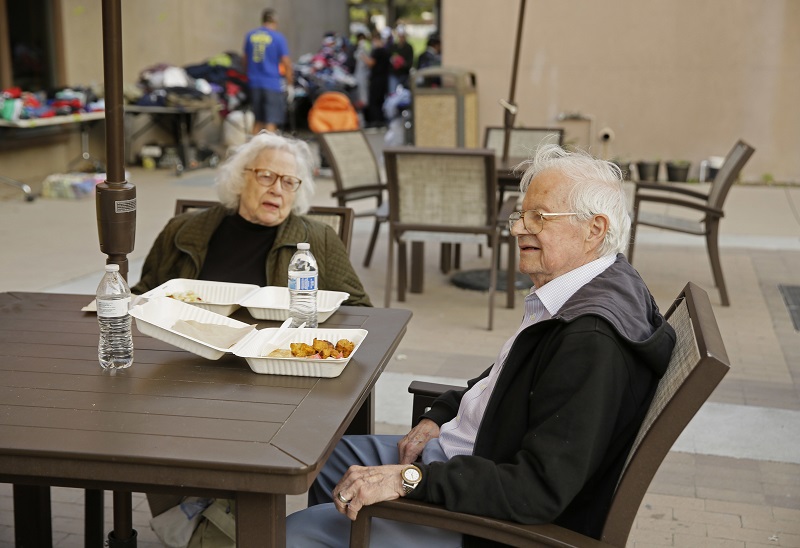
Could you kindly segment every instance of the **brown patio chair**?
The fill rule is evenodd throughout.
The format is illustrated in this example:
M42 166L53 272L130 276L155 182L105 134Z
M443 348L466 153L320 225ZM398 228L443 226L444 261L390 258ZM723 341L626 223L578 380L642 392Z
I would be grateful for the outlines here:
M497 273L497 256L500 227L497 222L497 189L494 152L487 149L398 147L385 149L384 154L389 194L389 243L384 306L390 307L394 267L394 243L398 244L398 301L404 301L407 282L407 269L406 242L468 243L488 244L491 251L488 330L493 329L494 298Z
M334 207L312 206L305 215L311 217L332 227L342 240L348 253L349 253L352 238L354 215L352 208L346 207ZM208 200L176 199L175 215L195 210L205 209L218 204L218 202Z
M654 397L629 453L604 523L601 542L552 524L527 525L473 515L451 512L440 506L401 498L396 500L363 507L352 525L350 547L369 546L369 522L375 517L441 528L517 546L591 547L598 546L625 547L635 516L652 479L674 442L729 370L729 362L707 293L698 286L689 282L665 315L677 333L677 340L667 371L659 383ZM409 391L415 394L414 421L443 386L426 383L412 383Z
M715 284L719 291L722 305L729 306L729 300L723 276L718 245L720 220L724 216L723 205L731 187L738 177L741 170L755 149L740 139L728 154L723 165L719 170L707 194L683 187L660 183L644 182L637 182L635 189L630 244L627 259L632 263L638 225L643 225L705 237ZM641 205L648 203L666 204L670 206L677 206L678 212L682 207L702 213L703 217L697 220L672 215L658 214L642 210Z
M376 199L376 209L356 214L357 217L366 216L375 216L375 222L363 264L369 268L381 223L387 220L389 210L384 206L383 195L386 186L382 183L378 162L364 132L360 130L352 131L337 131L318 134L320 146L331 167L336 189L331 195L337 199L339 206L346 207L348 202L366 199Z

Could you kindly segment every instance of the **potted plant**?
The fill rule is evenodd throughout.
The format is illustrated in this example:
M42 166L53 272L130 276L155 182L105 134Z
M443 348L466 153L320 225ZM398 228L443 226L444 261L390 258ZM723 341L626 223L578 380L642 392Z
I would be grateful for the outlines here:
M625 160L615 157L610 160L610 162L615 164L620 168L624 180L630 180L631 176L630 167L630 161Z
M675 160L666 162L667 177L667 181L676 182L684 182L688 181L688 177L691 164L688 160Z
M660 160L652 161L641 160L636 162L638 177L638 181L645 181L656 182L658 179L660 164Z

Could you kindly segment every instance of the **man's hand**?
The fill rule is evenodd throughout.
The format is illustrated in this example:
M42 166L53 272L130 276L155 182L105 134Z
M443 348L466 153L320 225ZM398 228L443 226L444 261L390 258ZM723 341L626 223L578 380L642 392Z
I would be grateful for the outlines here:
M401 476L404 465L386 465L370 467L351 466L332 492L334 503L338 511L352 520L356 519L359 510L364 506L388 500L395 500L404 494Z
M424 447L430 440L439 436L440 429L438 425L433 421L429 419L422 419L409 433L398 442L399 460L400 464L409 464L416 461L423 451Z

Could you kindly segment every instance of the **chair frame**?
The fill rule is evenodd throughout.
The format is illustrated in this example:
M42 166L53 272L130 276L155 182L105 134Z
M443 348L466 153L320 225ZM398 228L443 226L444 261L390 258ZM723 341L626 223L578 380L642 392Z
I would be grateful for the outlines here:
M371 261L381 224L388 220L388 210L383 201L383 194L387 187L382 181L378 160L363 130L352 130L321 133L317 135L322 152L330 164L336 189L330 196L335 197L340 207L347 207L347 202L371 198L376 199L376 208L367 212L357 213L356 217L367 216L375 216L375 221L363 264L366 268L370 266ZM348 187L343 178L341 166L341 159L336 156L329 141L338 137L349 136L359 134L363 140L364 149L369 152L374 168L374 176L375 184Z
M398 301L404 302L408 273L406 242L401 239L404 233L414 231L459 234L485 234L488 240L491 251L488 330L493 330L494 305L497 275L497 257L501 227L497 220L497 183L494 151L486 149L436 148L404 146L384 149L384 156L389 194L389 241L384 302L385 307L390 308L394 266L394 244L398 243L398 279L397 283ZM485 224L481 226L452 226L437 224L409 223L400 221L400 202L397 158L401 155L480 157L484 163L487 203Z
M327 216L331 216L335 215L341 217L341 221L339 229L337 233L343 242L349 255L351 246L355 214L352 208L342 207L312 206L306 214L312 217L316 215ZM175 216L196 209L205 209L219 204L219 202L210 200L182 199L177 199L175 207Z
M715 284L719 291L722 306L729 306L730 302L723 275L719 251L719 229L720 221L724 216L723 205L731 187L737 179L742 168L756 150L740 139L728 154L724 163L718 172L707 194L678 186L648 182L636 182L628 259L632 264L637 228L642 225L706 237L707 250ZM698 222L647 213L640 211L642 203L658 203L683 207L704 213L704 217Z
M363 507L351 528L350 547L369 546L369 519L376 517L445 529L517 546L597 547L602 546L625 547L635 517L652 479L675 441L729 370L729 361L708 295L702 288L689 282L664 316L669 319L681 305L685 305L694 341L679 339L678 344L697 355L697 363L658 413L657 396L650 405L657 414L651 423L643 423L616 488L604 525L600 541L552 524L529 525L448 511L440 506L401 498L396 500ZM415 394L415 420L427 405L431 404L440 390L451 387L429 383L412 383L408 390Z

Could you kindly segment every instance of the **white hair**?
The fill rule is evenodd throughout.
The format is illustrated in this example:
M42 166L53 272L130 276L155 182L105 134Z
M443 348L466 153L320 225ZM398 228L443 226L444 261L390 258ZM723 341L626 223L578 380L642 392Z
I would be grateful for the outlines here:
M309 146L304 141L285 137L266 131L261 131L246 143L238 147L232 155L221 164L216 179L217 194L221 203L229 209L238 210L241 193L246 183L245 174L245 168L262 152L268 149L286 151L292 154L295 159L297 171L296 175L302 182L296 193L292 211L297 214L304 214L309 210L315 190L315 183L313 177L314 162Z
M618 166L610 162L595 158L583 151L570 152L555 144L545 144L538 147L531 159L521 164L518 168L524 167L525 171L521 179L520 188L523 193L527 190L533 178L545 171L554 170L560 173L573 183L568 199L570 210L579 214L573 218L584 222L597 214L604 214L609 220L608 228L603 242L598 250L599 256L625 252L629 243L631 221L627 206L627 199L623 184L622 172Z

